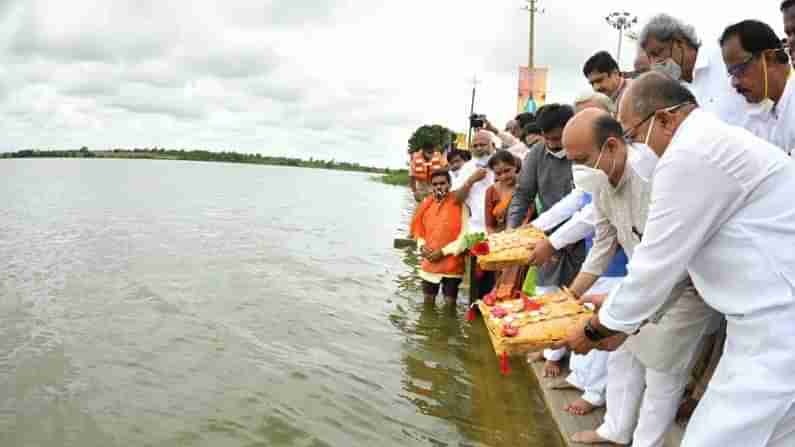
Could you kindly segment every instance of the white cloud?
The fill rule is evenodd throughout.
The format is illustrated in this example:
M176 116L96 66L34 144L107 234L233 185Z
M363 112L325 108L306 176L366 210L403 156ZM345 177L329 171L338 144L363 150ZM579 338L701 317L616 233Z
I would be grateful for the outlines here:
M501 125L515 113L517 66L527 62L527 16L521 0L405 0L400 2L377 0L226 0L222 1L86 0L0 0L0 50L5 64L0 69L0 131L4 136L0 151L31 147L88 147L97 148L158 146L253 152L354 161L381 166L404 165L406 141L415 127L432 122L465 131L474 73L480 80L476 109ZM716 39L726 24L746 18L760 18L781 32L781 20L776 3L751 11L747 4L682 1L656 2L619 1L601 2L541 0L546 12L537 19L536 64L550 67L549 101L569 101L587 86L581 73L582 62L599 49L615 52L617 34L603 22L606 13L627 8L643 20L660 10L692 21L704 39ZM625 41L622 65L628 69L635 51L633 43Z

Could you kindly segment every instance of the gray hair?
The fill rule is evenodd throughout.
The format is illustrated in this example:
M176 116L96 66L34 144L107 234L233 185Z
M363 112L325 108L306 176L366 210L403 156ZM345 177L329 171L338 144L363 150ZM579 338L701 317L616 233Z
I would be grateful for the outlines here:
M694 27L678 19L666 14L662 13L651 18L648 23L644 26L640 34L639 40L641 48L645 48L648 42L649 38L653 37L660 42L669 42L675 38L683 38L692 48L699 48L702 42L698 37Z
M591 91L583 92L576 97L574 104L575 110L577 105L587 102L591 102L595 104L600 108L612 114L615 112L615 105L611 99L604 94L590 90Z

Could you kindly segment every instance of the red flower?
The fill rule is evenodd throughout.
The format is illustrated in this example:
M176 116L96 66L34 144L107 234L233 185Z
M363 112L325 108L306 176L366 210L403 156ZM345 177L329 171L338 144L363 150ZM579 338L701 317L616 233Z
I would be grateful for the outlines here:
M536 311L541 309L542 305L537 302L527 299L524 302L524 310L527 311Z
M492 305L493 307L496 302L496 286L494 289L483 297L483 301L486 305L491 307Z
M493 307L491 311L492 316L496 318L502 318L508 315L508 311L505 309L501 307Z
M508 325L503 325L502 330L502 335L508 337L514 337L518 335L518 329L512 326Z
M472 254L476 256L484 256L490 254L490 248L487 241L483 240L485 241L480 241L473 245L471 249Z

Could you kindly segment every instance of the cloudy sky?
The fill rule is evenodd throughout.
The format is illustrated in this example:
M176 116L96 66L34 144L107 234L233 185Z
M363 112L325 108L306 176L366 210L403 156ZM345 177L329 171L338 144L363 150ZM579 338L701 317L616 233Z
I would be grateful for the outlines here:
M376 166L404 166L406 141L416 126L434 122L462 131L466 127L473 74L480 79L476 109L501 126L514 114L518 65L527 61L527 13L521 10L524 0L234 0L212 1L190 0L0 0L0 152L28 148L89 148L140 147L197 148L355 161ZM585 58L599 50L616 51L617 33L604 23L605 14L626 9L644 19L663 11L691 20L704 40L716 40L725 25L748 17L764 20L782 34L778 1L762 2L751 8L748 2L540 0L545 12L537 18L536 64L550 67L549 101L569 101L588 87L580 71ZM633 42L624 41L622 68L630 68L635 49Z

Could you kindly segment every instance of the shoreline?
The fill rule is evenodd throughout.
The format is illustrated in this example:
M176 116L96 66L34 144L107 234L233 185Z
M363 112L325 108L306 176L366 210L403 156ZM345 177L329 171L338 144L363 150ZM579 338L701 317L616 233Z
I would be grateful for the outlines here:
M79 150L55 150L51 151L25 150L13 152L0 153L0 159L55 158L65 158L151 160L218 162L269 166L278 166L366 173L373 174L372 179L389 185L408 186L408 171L404 169L381 168L360 165L355 163L308 159L310 160L277 156L266 156L259 154L248 154L233 152L212 152L197 150L188 151L180 150L154 149L138 149L134 150L118 149L103 151L92 151L85 148Z

